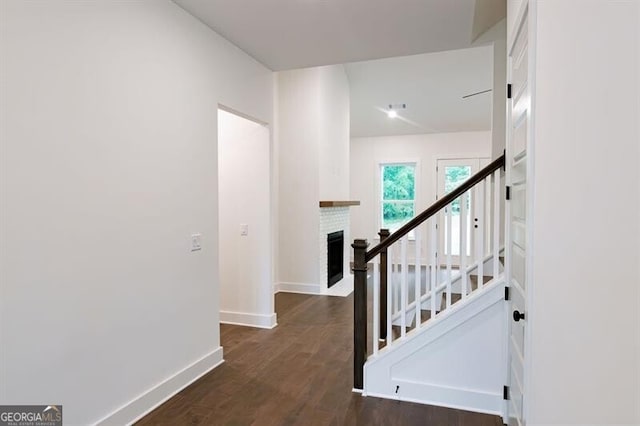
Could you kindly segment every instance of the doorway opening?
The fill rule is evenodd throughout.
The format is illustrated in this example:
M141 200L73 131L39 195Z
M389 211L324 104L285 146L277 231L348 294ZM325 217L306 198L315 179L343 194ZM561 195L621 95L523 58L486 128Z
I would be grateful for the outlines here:
M220 322L256 327L271 328L277 324L274 308L272 251L270 134L268 126L222 107L218 111L218 228L219 242L218 251L220 300Z
M466 210L461 208L461 199L459 198L451 204L451 247L448 246L446 235L448 223L445 220L440 230L440 252L444 255L451 254L454 265L457 266L460 264L460 256L463 249L460 242L460 236L462 228L466 226L466 249L464 254L470 258L473 254L472 246L474 248L473 233L471 232L475 206L473 200L470 196L467 200ZM457 159L441 159L437 160L437 197L441 198L458 187L490 162L489 158L461 158ZM466 212L465 217L462 217L462 210Z

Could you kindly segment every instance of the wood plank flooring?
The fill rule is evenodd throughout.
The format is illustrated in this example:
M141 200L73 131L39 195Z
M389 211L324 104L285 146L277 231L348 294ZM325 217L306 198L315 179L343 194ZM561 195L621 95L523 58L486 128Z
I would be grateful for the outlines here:
M275 296L279 324L273 331L221 324L221 342L226 362L178 394L138 422L138 426L155 425L382 425L503 426L500 417L430 406L361 396L352 392L352 322L353 296L347 298L280 293Z

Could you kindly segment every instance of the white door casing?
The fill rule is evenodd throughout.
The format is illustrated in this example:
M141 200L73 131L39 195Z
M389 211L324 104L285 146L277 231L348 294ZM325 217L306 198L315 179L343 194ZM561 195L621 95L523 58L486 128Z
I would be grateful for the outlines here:
M507 352L507 367L508 385L505 412L505 422L510 426L524 426L526 422L527 353L528 319L528 294L531 283L529 267L531 219L528 213L531 206L532 140L532 104L531 99L533 78L532 80L530 32L531 19L529 2L523 2L514 26L513 35L508 42L507 76L510 86L507 108L506 177L508 200L505 208L506 216L505 272L509 288Z

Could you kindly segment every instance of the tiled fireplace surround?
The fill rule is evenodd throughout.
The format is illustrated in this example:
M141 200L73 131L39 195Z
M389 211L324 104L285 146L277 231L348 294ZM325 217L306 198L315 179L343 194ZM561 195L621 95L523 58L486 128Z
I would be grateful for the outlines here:
M343 281L352 279L350 273L349 264L351 245L350 230L349 224L350 220L349 211L349 207L345 206L338 207L320 207L319 234L319 252L320 292L326 294L328 290L327 283L328 279L327 262L327 235L333 232L344 231L344 264L343 268L344 274L343 279L334 285L332 288L339 286Z

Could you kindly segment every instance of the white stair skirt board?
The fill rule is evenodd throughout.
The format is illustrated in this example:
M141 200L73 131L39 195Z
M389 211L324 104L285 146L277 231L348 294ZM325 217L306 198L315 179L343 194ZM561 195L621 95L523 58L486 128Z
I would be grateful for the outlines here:
M198 379L224 362L223 357L223 348L219 347L200 359L159 383L97 422L95 423L100 426L116 425L119 426L132 424L146 415Z
M353 275L347 273L341 280L329 288L327 290L325 294L331 296L347 297L353 292L354 288Z
M245 326L260 328L271 329L277 325L277 317L276 313L266 315L264 314L257 314L240 312L220 311L220 323L227 324Z
M320 284L296 283L286 282L282 282L277 285L276 293L281 292L295 293L308 294L321 294Z
M505 368L503 360L505 311L504 294L504 278L500 276L438 316L424 324L421 328L408 333L404 343L381 349L377 355L370 355L364 367L364 395L388 398L500 415L502 411L502 394Z

